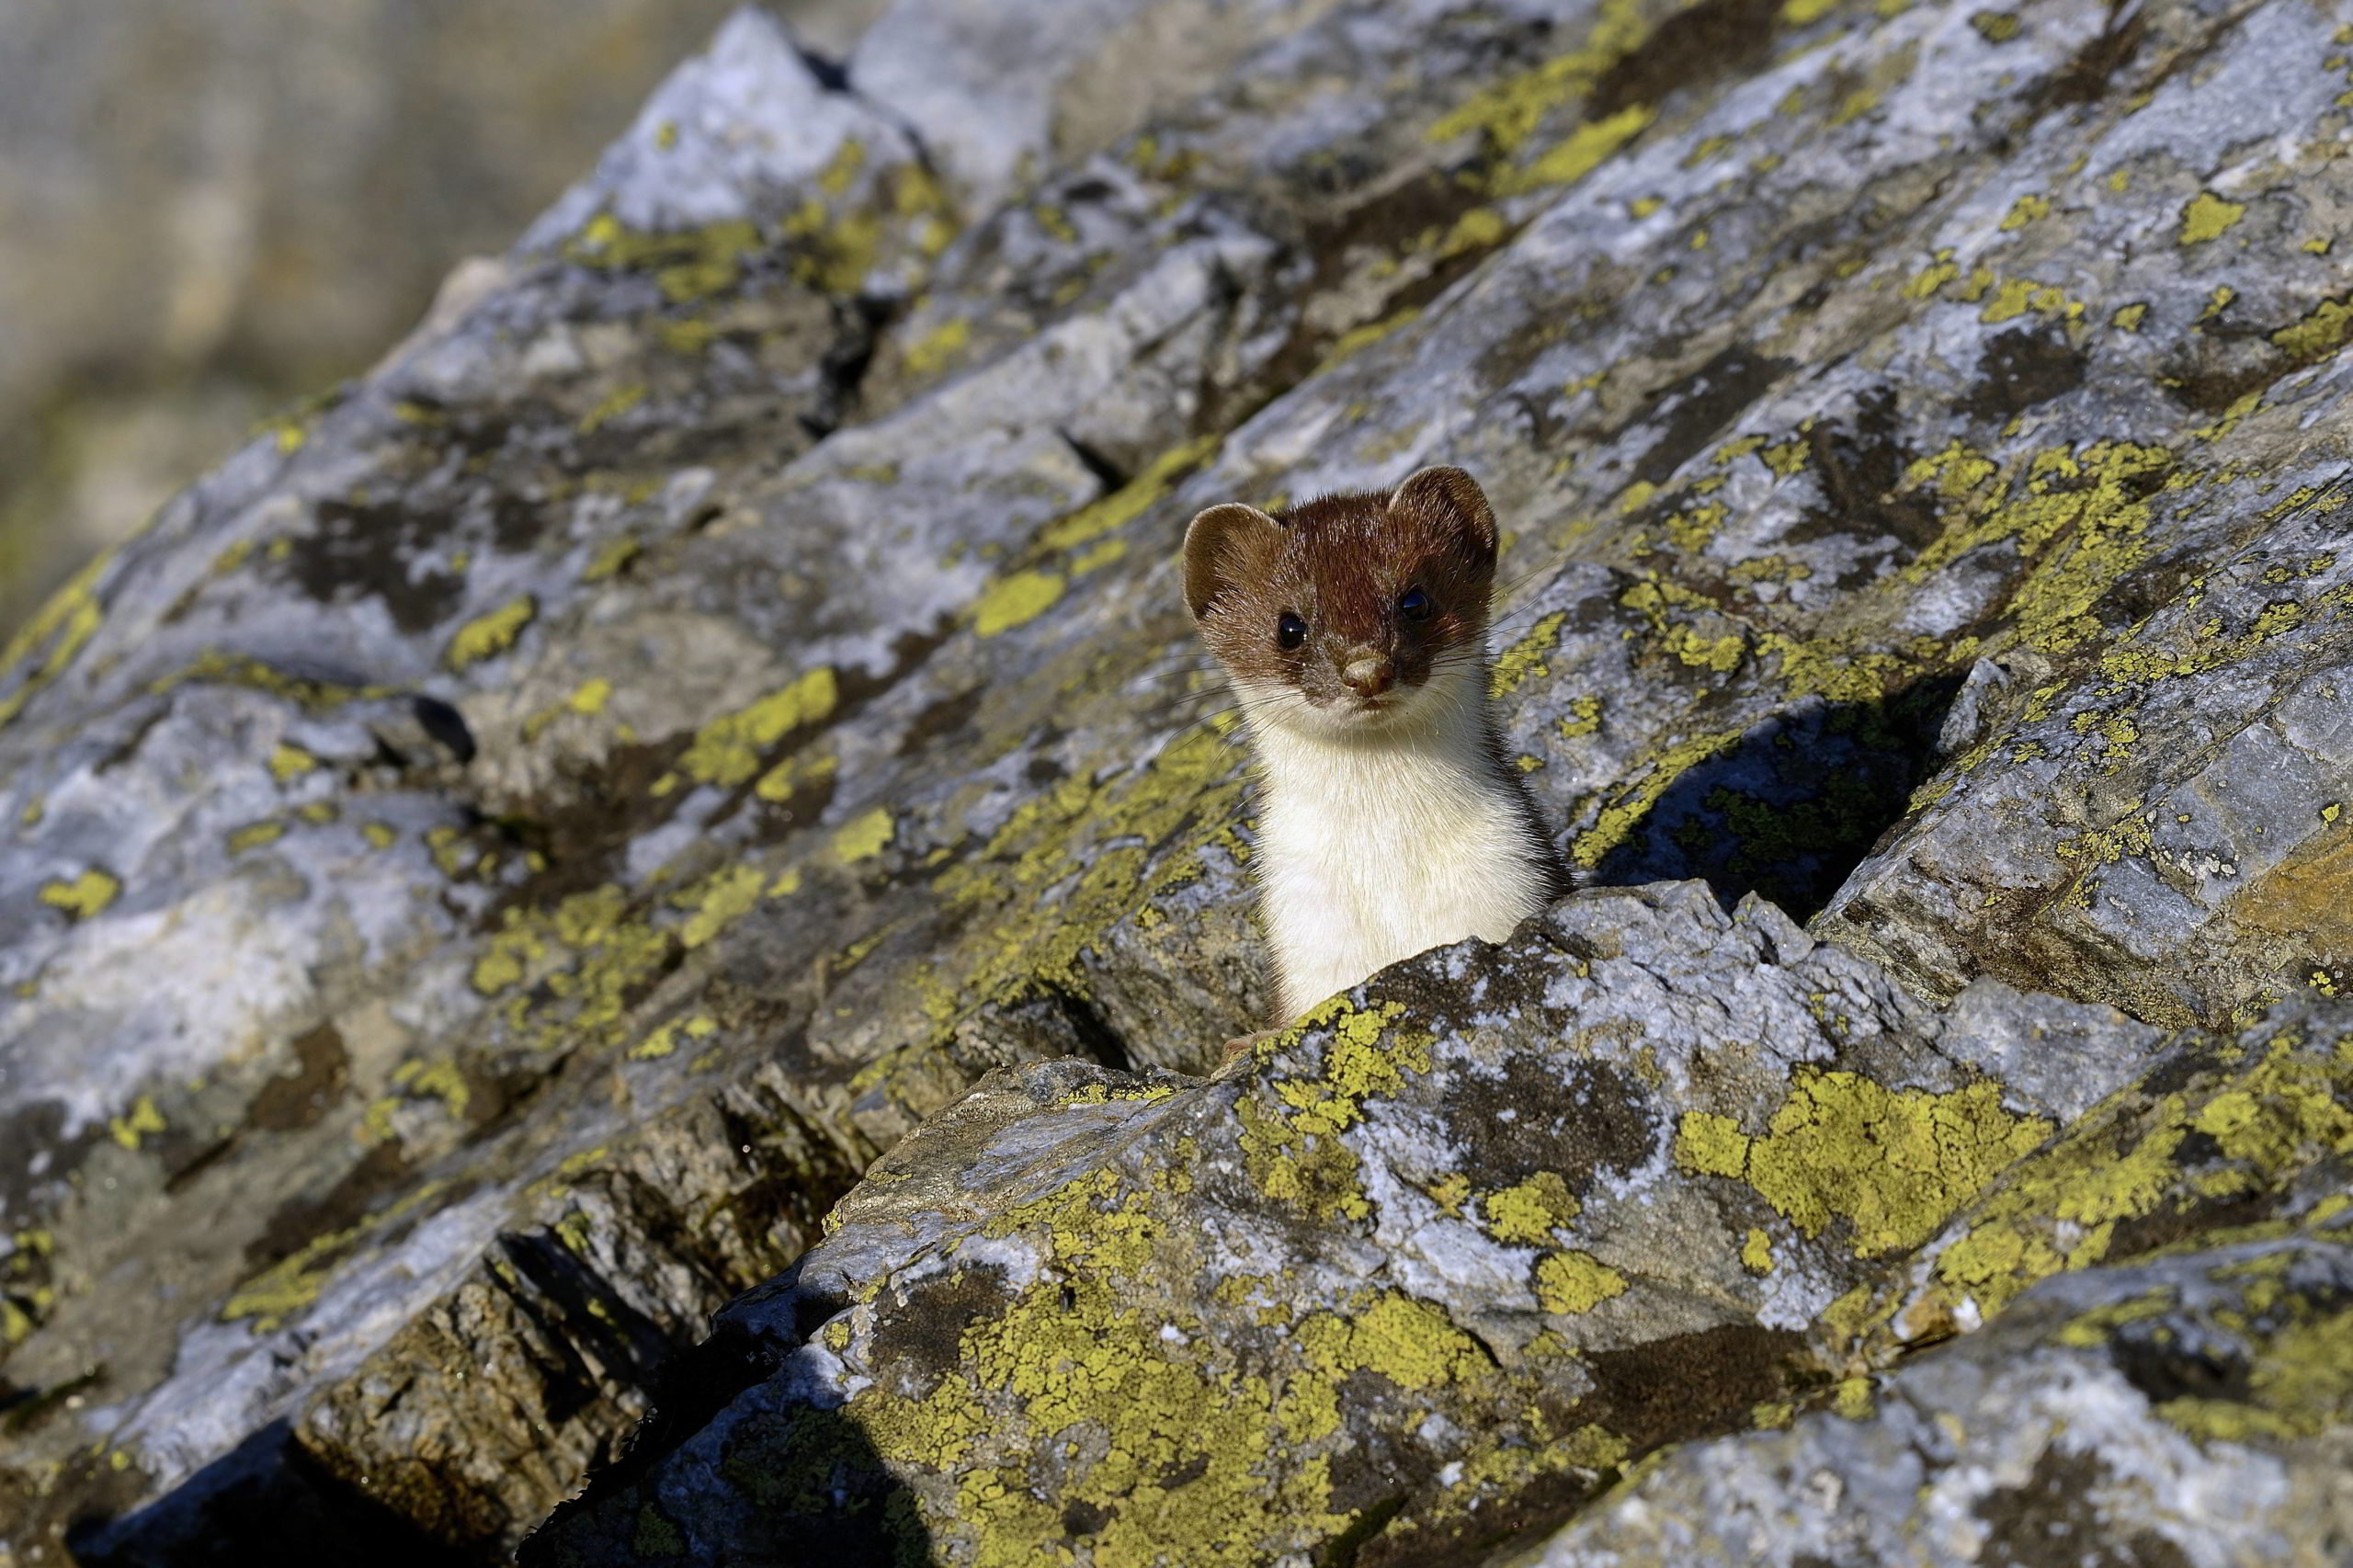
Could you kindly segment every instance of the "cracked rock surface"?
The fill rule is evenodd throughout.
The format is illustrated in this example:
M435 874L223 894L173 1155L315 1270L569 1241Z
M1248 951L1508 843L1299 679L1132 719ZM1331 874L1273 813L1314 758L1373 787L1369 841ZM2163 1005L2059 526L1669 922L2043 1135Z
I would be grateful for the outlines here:
M1824 1L898 0L836 70L747 8L502 262L466 269L382 366L262 432L27 628L0 675L0 1563L226 1562L265 1539L339 1562L499 1562L585 1480L529 1560L1186 1563L2341 1559L2343 1162L2353 1148L2345 1021L2348 451L2353 34L2309 0L2057 0L2016 9ZM1507 528L1495 693L1507 743L1586 888L1506 944L1425 955L1208 1078L1267 1004L1248 921L1245 760L1185 618L1172 557L1194 509L1385 481L1438 460L1476 472Z

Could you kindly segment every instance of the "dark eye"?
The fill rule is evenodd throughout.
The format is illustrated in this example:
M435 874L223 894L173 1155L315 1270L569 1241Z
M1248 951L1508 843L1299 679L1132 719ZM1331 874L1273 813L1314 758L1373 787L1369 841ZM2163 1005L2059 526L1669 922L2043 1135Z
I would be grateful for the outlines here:
M1435 609L1435 603L1423 589L1417 586L1408 590L1398 601L1398 608L1407 618L1417 621L1428 619Z
M1295 614L1286 611L1278 618L1277 641L1279 647L1285 650L1297 649L1304 640L1307 631L1306 623Z

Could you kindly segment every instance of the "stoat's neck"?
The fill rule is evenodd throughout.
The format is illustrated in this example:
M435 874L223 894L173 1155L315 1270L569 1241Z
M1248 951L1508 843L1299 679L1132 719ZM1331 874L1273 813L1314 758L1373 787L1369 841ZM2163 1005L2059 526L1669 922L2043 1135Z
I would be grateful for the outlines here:
M1458 798L1464 794L1510 793L1492 756L1484 668L1476 665L1434 676L1412 709L1395 722L1375 729L1333 733L1288 722L1277 703L1245 703L1252 737L1265 777L1264 809L1280 811L1295 807L1324 812L1375 812L1359 822L1366 831L1375 831L1380 813L1395 813L1405 802L1403 797Z
M1542 906L1552 887L1525 800L1491 750L1483 667L1449 673L1396 723L1363 733L1328 734L1287 724L1271 702L1254 711L1251 727L1263 773L1256 865L1263 917L1276 962L1279 1013L1283 1020L1394 960L1470 935L1501 941L1520 919Z

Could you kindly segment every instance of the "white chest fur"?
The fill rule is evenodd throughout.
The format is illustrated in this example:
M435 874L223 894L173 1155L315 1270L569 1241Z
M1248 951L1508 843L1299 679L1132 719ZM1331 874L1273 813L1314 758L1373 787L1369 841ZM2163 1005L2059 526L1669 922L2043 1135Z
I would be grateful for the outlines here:
M1254 718L1252 733L1262 771L1257 855L1262 918L1276 961L1279 1006L1285 1020L1392 961L1472 935L1496 941L1543 903L1547 879L1528 858L1521 801L1495 776L1484 751L1483 717L1472 700L1451 704L1430 723L1400 734L1323 735Z

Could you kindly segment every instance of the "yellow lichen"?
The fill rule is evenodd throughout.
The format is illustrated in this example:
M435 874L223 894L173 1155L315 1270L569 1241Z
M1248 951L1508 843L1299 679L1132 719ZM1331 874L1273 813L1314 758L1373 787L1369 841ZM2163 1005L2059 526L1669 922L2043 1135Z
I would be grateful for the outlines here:
M1745 1135L1730 1119L1701 1112L1688 1113L1678 1126L1674 1156L1686 1169L1745 1180L1806 1236L1817 1235L1836 1218L1849 1221L1859 1256L1875 1256L1916 1247L2005 1167L2043 1142L2051 1128L2040 1119L2017 1117L2002 1108L1998 1086L1984 1082L1943 1095L1921 1090L1894 1091L1853 1073L1800 1069L1791 1094L1760 1136Z
M2000 230L2006 232L2019 229L2048 215L2052 210L2052 204L2047 197L2038 194L2028 194L2018 198L1999 225Z
M166 1131L166 1124L151 1096L141 1095L134 1102L130 1111L124 1116L109 1119L109 1132L114 1142L125 1149L134 1151L141 1147L143 1136Z
M444 665L453 672L462 671L482 661L507 651L538 613L535 596L526 593L460 628L452 637L444 653Z
M1496 150L1506 153L1518 150L1545 118L1563 106L1576 102L1607 70L1638 48L1649 33L1649 23L1634 0L1604 0L1588 32L1579 46L1521 74L1484 88L1432 124L1427 135L1438 142L1477 131Z
M1325 358L1324 364L1327 369L1418 320L1421 312L1418 307L1408 307L1385 317L1359 325L1342 334L1334 343Z
M431 1062L414 1060L402 1062L392 1075L392 1083L415 1096L440 1100L452 1119L462 1120L471 1101L471 1088L455 1061L444 1060Z
M1546 1312L1566 1315L1579 1314L1623 1293L1629 1288L1623 1276L1584 1251L1572 1250L1546 1255L1539 1259L1534 1269L1534 1292Z
M2269 341L2302 362L2316 360L2333 354L2353 337L2353 301L2328 298L2320 302L2297 322L2270 334Z
M285 822L277 820L261 820L237 828L228 835L227 847L230 854L238 854L274 843L283 836L288 830Z
M892 840L895 828L893 816L887 808L875 806L836 830L833 842L835 857L844 864L851 864L879 855Z
M1648 771L1630 770L1631 783L1620 785L1618 795L1601 807L1594 826L1579 834L1570 845L1569 857L1574 865L1587 869L1597 868L1608 854L1631 835L1652 807L1683 773L1739 743L1740 731L1725 731L1691 737L1662 746L1649 760Z
M609 213L599 213L563 247L568 258L596 267L651 273L665 299L677 305L732 290L741 275L744 257L759 248L759 236L752 222L738 219L722 221L697 229L662 233L633 231Z
M838 678L833 667L823 665L742 709L718 717L700 727L678 766L683 774L698 782L732 788L751 778L761 770L762 754L797 730L821 723L832 715L839 700Z
M1560 1175L1545 1170L1519 1183L1493 1191L1481 1199L1481 1207L1488 1231L1499 1240L1529 1245L1550 1245L1554 1228L1569 1221L1581 1211L1581 1205Z
M606 540L582 571L582 582L592 583L605 581L616 576L642 552L642 546L632 537L623 535Z
M1486 1361L1474 1342L1453 1324L1441 1308L1392 1290L1381 1293L1368 1306L1351 1315L1314 1312L1301 1321L1295 1333L1311 1361L1335 1377L1358 1369L1372 1371L1408 1390L1425 1391L1478 1374Z
M39 896L42 903L63 911L76 920L90 919L108 907L119 893L121 885L118 879L102 869L90 868L70 880L51 881L42 886Z
M2271 1335L2250 1371L2246 1399L2175 1398L2158 1406L2158 1415L2200 1439L2245 1443L2252 1440L2291 1441L2309 1439L2342 1427L2347 1410L2353 1410L2353 1316L2339 1301L2329 1304L2335 1310L2289 1324Z
M690 949L706 945L728 926L755 906L763 896L767 880L767 873L756 866L737 866L718 872L698 890L693 914L679 933L680 945Z
M317 759L303 749L288 744L280 744L274 749L267 765L272 777L280 783L288 782L316 767Z
M1552 672L1544 655L1555 646L1566 619L1566 611L1554 611L1538 619L1526 633L1495 659L1491 678L1490 696L1501 697L1514 691L1528 679L1547 677Z
M1515 194L1541 187L1567 186L1582 178L1649 126L1656 117L1656 109L1649 105L1631 105L1602 119L1581 123L1569 136L1500 184L1505 194Z
M1197 468L1218 448L1222 437L1213 435L1169 449L1120 488L1052 522L1039 533L1038 544L1051 551L1067 551L1097 540L1132 521L1168 493L1184 474Z
M632 383L620 386L610 392L583 416L578 425L580 435L589 435L634 408L648 396L648 389L644 385Z
M1598 696L1586 695L1571 699L1569 705L1569 713L1555 722L1555 732L1564 739L1594 733L1599 731L1603 703Z
M661 1026L628 1053L631 1060L646 1061L661 1059L674 1053L682 1034L689 1041L709 1038L717 1031L717 1021L708 1015L699 1014L683 1020L673 1020Z
M938 374L963 354L971 340L971 322L961 316L949 319L906 347L904 356L904 364L912 375L927 378Z
M1058 602L1068 583L1061 573L1033 569L1012 573L993 582L983 591L973 608L975 632L982 637L994 636L1030 621Z
M2305 1051L2282 1040L2199 1103L2179 1093L2165 1096L2120 1126L2112 1118L2094 1122L2019 1166L1966 1230L1941 1250L1935 1272L1941 1288L1970 1298L1988 1316L2029 1284L2054 1272L2094 1265L2106 1256L2117 1223L2155 1211L2183 1173L2177 1158L2187 1136L2202 1132L2233 1165L2206 1173L2210 1186L2223 1193L2275 1187L2290 1173L2322 1158L2353 1153L2353 1063Z
M104 612L92 589L112 561L112 551L104 551L75 574L11 637L0 657L0 680L17 676L17 689L0 698L0 728L13 722L34 693L56 678L97 634ZM45 649L38 667L31 665L35 653Z
M2217 238L2237 222L2246 210L2244 204L2228 201L2209 191L2201 190L2182 208L2178 243L2185 245L2205 243Z

